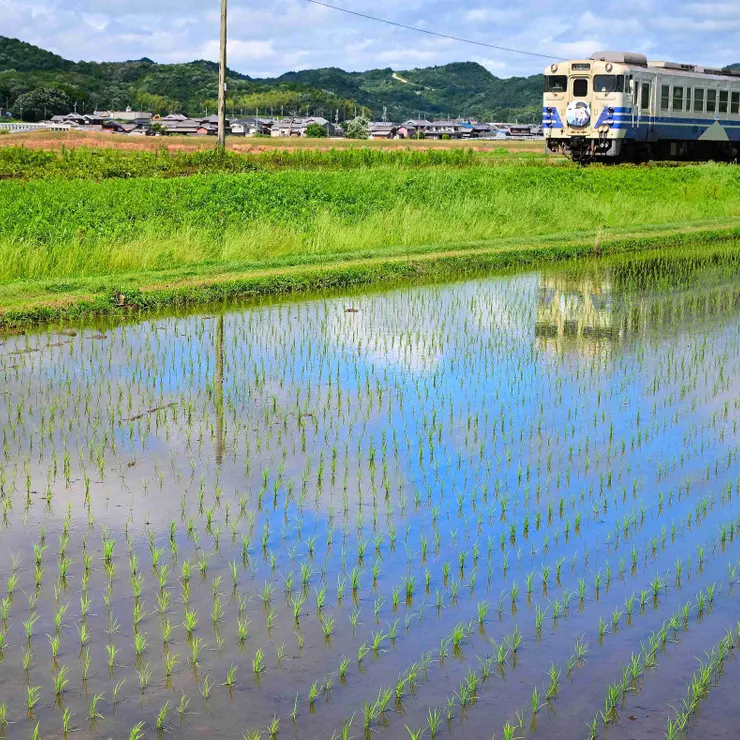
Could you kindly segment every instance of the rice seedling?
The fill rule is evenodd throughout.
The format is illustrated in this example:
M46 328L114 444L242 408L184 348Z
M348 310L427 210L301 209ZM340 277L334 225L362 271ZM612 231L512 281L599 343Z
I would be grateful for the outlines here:
M226 680L222 685L233 689L234 683L234 678L237 668L236 666L232 665L227 672Z
M277 736L279 728L279 719L277 715L273 715L273 717L267 729L269 737L273 738Z
M139 682L139 687L142 694L146 691L148 687L152 677L153 673L150 667L150 663L148 662L139 669L137 669L137 674Z
M99 702L104 696L104 691L103 693L97 694L93 696L90 702L88 716L88 718L92 724L98 719L104 719L103 715L97 710L97 706Z
M205 702L207 703L210 696L210 692L212 685L210 679L208 675L206 675L203 680L202 684L199 688Z
M41 698L41 686L26 686L26 709L29 716L31 719L33 716L33 711Z
M69 682L67 676L68 668L65 666L61 666L54 677L55 693L57 697L61 696Z

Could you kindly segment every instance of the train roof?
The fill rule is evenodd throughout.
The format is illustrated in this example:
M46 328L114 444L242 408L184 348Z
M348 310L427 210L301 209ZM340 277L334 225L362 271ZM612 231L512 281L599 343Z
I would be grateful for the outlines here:
M632 67L639 67L654 70L659 70L664 73L693 76L735 77L740 79L740 70L713 68L704 67L699 65L662 61L649 61L645 55L631 52L615 51L596 51L588 59L595 61L602 61L626 65Z

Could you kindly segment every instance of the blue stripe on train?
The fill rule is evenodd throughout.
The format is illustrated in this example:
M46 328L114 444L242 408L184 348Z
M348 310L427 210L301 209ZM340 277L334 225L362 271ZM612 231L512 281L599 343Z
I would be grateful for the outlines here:
M702 126L681 126L658 123L651 127L648 122L642 122L636 126L626 123L616 123L611 126L611 130L624 130L627 139L646 140L652 139L697 140L712 124L706 123ZM724 128L730 141L736 142L740 141L740 128Z
M557 108L551 106L549 110L543 106L543 114L542 123L543 127L555 129L563 129L563 124L557 109Z

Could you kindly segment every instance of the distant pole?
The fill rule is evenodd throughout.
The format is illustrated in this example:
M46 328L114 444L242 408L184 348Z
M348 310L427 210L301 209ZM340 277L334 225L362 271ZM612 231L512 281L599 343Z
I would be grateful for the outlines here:
M225 113L226 89L226 57L227 35L227 0L221 0L220 33L219 85L218 94L218 149L225 149L225 130L226 126Z

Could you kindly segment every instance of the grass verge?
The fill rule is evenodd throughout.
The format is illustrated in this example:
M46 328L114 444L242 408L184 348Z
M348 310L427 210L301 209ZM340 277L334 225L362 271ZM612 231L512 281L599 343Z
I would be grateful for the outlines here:
M124 317L136 311L189 306L232 299L286 294L404 279L443 278L514 266L528 266L590 256L595 257L651 249L715 244L740 240L740 224L735 220L653 226L637 230L617 229L596 239L593 233L543 236L531 239L506 239L484 242L478 241L455 245L431 245L410 250L406 247L383 250L382 254L371 254L348 260L345 255L315 255L298 263L278 259L265 266L247 262L186 266L169 270L139 271L100 277L87 277L64 282L49 280L17 281L0 286L0 331L12 331L39 324L80 319L94 315Z

